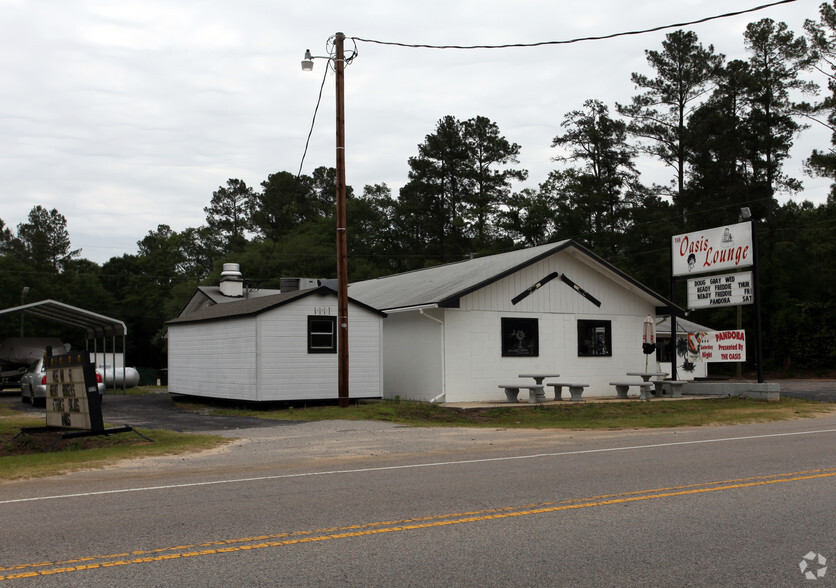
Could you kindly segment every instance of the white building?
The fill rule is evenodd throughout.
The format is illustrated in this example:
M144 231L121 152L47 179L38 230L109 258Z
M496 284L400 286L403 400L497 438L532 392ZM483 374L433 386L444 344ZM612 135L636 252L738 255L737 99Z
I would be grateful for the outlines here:
M561 381L589 383L585 396L607 396L615 394L609 381L624 380L627 372L645 371L645 356L642 352L642 330L644 317L683 311L661 296L647 288L572 240L350 284L350 297L387 313L383 326L383 397L454 402L499 400L505 397L497 385L520 381L519 373L559 373ZM352 351L352 373L356 370Z
M223 298L206 303L205 289L198 291L177 318L168 322L168 388L170 393L249 401L284 401L338 399L336 292L324 285L301 290L250 297L243 291L222 282ZM382 324L385 314L349 299L349 344L351 363L349 386L350 398L380 398L382 394Z

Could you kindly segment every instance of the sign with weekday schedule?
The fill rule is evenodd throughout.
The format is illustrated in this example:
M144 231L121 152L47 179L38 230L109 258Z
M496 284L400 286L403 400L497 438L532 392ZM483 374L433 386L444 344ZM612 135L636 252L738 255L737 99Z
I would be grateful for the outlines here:
M46 370L46 425L53 427L96 430L104 429L101 408L101 399L98 392L95 369L86 352L72 352L65 355L52 355L48 353L45 360Z
M688 280L688 309L695 309L752 304L754 300L753 271L744 272L697 278Z

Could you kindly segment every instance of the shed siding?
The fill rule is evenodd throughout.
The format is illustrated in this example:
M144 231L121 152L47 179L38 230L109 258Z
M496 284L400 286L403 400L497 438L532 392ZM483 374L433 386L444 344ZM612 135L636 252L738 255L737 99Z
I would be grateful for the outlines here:
M337 300L314 295L303 298L252 317L214 321L169 325L169 390L174 393L209 397L255 401L334 399L338 397L338 357L336 353L309 354L307 346L307 316L316 314L334 316ZM349 310L349 393L352 398L382 397L383 388L382 345L382 317L361 307L351 304Z
M250 317L222 322L211 322L186 325L170 325L168 333L169 361L169 391L173 393L208 397L247 400L255 400L256 378L256 353L255 320Z
M259 315L259 325L261 345L259 356L259 400L323 399L338 398L337 353L309 354L307 350L307 317L316 313L328 313L337 310L333 304L329 307L320 300L310 297L291 304ZM349 317L349 392L351 397L380 397L382 389L381 340L380 317L362 308L351 306Z

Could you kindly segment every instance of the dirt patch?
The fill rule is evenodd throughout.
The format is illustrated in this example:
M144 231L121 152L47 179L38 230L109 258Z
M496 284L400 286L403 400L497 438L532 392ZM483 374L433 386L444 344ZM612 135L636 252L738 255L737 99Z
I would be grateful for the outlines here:
M65 431L38 431L23 431L0 445L0 457L51 452L59 452L65 450L83 450L121 446L130 446L147 445L151 442L133 433L126 433L61 439Z

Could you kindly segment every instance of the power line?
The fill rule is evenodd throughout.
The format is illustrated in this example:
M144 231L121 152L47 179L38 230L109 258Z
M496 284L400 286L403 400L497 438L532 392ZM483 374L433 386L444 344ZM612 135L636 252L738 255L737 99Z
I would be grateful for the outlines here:
M781 0L758 6L748 9L707 17L691 21L659 26L640 30L623 32L604 35L583 37L566 40L558 40L529 43L522 43L495 45L445 45L413 44L398 42L383 41L358 37L350 37L352 41L408 48L444 49L457 49L462 50L485 49L529 48L542 46L570 44L588 41L595 41L606 40L625 36L646 34L673 28L679 28L708 22L714 20L732 17L754 12L779 5L791 3L798 0Z
M294 190L295 190L302 173L305 159L308 151L311 138L314 128L319 108L321 104L325 82L327 78L328 68L326 67L322 80L315 108L311 122L305 145L296 178L297 181L294 184Z
M583 37L566 40L559 40L538 42L494 45L474 45L470 46L458 45L446 45L412 44L400 42L384 41L353 36L346 38L355 44L355 49L350 58L346 60L346 64L350 63L357 55L356 42L363 42L381 45L409 48L448 49L470 50L475 49L494 49L527 48L554 45L572 44L587 41L597 41L633 35L637 35L660 31L673 28L679 28L707 22L714 20L733 17L762 10L776 6L791 3L798 0L779 0L774 2L747 9L711 16L685 22L659 26L645 29L595 36ZM301 175L320 104L325 81L328 71L326 67L306 142L297 175L297 181Z

